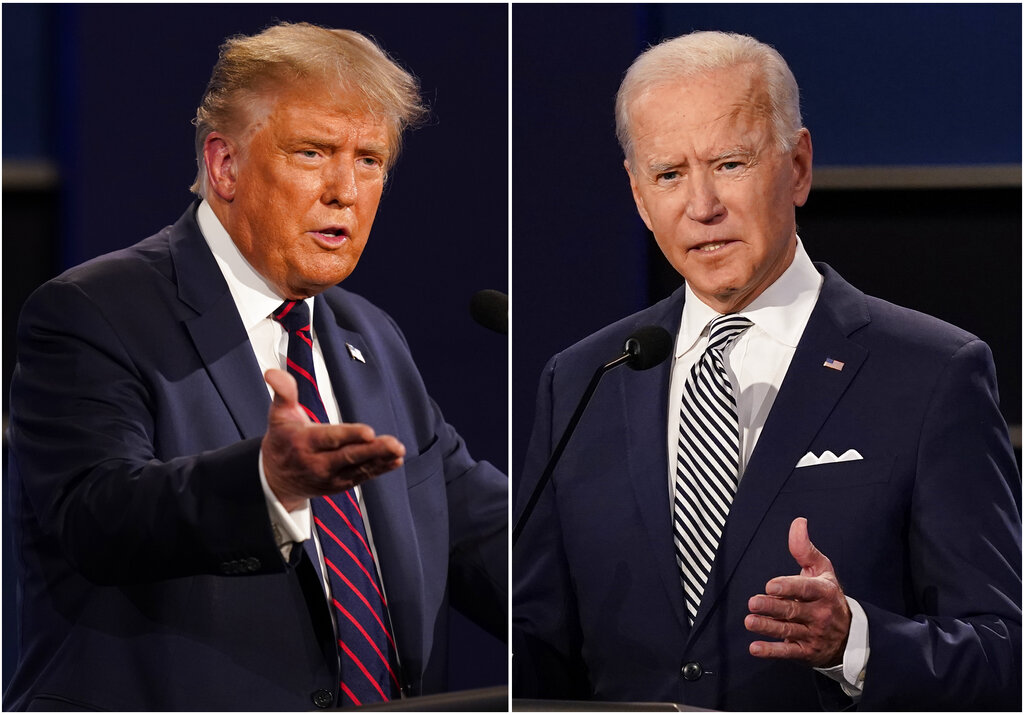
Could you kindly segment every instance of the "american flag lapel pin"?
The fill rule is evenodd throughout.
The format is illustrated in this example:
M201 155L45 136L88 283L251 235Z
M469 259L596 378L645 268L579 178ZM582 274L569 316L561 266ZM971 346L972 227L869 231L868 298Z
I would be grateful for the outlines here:
M347 348L351 358L360 362L366 364L366 360L360 350L351 344L346 342L345 344Z
M833 369L837 371L842 371L845 363L828 356L822 366Z

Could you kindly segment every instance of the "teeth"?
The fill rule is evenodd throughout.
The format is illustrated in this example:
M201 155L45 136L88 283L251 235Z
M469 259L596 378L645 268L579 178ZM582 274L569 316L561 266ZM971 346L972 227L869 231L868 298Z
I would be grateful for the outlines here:
M721 242L712 243L703 245L698 249L704 252L709 252L717 250L725 244Z

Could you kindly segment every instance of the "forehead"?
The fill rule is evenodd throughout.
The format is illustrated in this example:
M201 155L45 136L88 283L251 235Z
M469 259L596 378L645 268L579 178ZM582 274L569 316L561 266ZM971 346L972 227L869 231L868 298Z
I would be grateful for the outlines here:
M644 90L630 105L630 119L634 151L640 154L653 149L681 143L707 149L720 142L733 143L761 142L768 126L768 101L762 82L752 66L740 65L674 81L659 83Z
M253 132L273 135L279 140L305 138L323 140L340 140L353 138L390 147L392 138L389 123L382 117L373 113L359 95L347 90L316 85L303 85L268 93L260 98L250 127Z

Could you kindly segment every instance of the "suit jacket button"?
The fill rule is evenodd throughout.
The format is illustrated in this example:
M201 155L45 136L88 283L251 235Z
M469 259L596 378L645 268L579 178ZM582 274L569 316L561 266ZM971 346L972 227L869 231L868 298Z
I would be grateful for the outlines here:
M312 694L312 701L317 708L325 709L332 706L334 699L333 693L331 691L324 689L319 689Z
M684 664L681 671L684 679L691 682L696 681L702 677L704 671L700 662L692 661Z

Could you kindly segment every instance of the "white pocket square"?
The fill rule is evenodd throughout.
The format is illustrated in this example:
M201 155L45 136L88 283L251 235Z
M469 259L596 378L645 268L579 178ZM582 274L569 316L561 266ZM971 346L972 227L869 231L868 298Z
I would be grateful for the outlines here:
M861 454L855 450L851 449L837 457L832 451L827 450L819 457L809 452L800 459L796 465L797 468L809 466L828 464L840 462L862 460L863 458Z

